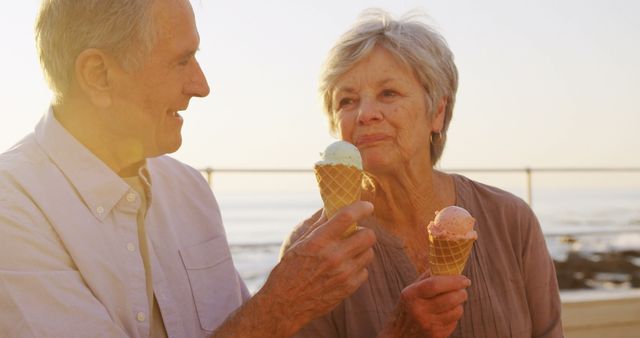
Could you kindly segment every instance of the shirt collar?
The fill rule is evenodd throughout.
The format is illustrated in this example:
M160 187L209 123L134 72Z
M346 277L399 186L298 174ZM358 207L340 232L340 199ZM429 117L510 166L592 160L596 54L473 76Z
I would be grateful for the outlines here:
M101 160L92 153L66 130L55 117L51 106L48 111L35 128L36 141L48 156L74 187L86 205L95 217L102 222L118 202L130 189L129 185L114 172Z

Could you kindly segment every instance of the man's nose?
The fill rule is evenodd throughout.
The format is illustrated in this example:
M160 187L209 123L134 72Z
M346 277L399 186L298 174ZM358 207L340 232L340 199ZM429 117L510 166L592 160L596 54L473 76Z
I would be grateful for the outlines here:
M206 97L210 92L210 88L208 84L207 80L198 62L196 62L194 72L190 80L185 86L185 94L191 97Z

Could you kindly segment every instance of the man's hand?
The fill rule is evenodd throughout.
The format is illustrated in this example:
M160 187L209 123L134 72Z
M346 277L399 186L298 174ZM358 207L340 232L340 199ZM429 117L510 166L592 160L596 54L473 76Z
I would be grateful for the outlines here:
M343 235L350 225L373 212L373 204L359 201L344 208L328 221L323 216L301 237L286 250L280 261L272 271L261 290L244 306L235 313L217 333L215 337L235 336L253 327L260 330L260 334L265 337L289 337L313 319L329 312L343 300L354 292L368 277L367 267L374 257L372 247L376 241L374 232L366 228L359 228L351 235L347 237Z
M304 235L287 250L279 263L271 273L263 289L278 300L282 311L289 314L289 320L302 326L309 321L330 311L340 302L355 291L368 277L367 267L374 257L372 246L375 242L375 236L372 230L360 227L352 236L344 238L343 234L351 224L368 215L373 211L373 206L367 202L357 202L339 211L329 222L323 217Z
M416 282L408 286L402 291L400 300L393 319L389 325L381 333L380 337L430 337L435 338L448 337L454 330L463 313L463 304L468 298L466 289L471 283L469 279L462 275L450 276L431 276L429 269Z

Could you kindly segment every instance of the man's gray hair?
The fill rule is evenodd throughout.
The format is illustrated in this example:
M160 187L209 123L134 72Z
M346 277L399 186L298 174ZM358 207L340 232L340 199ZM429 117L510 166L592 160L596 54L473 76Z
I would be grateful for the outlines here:
M155 0L43 0L36 24L36 42L40 60L46 78L55 96L55 101L60 102L68 90L73 78L76 59L82 51L92 48L99 49L113 56L122 67L128 70L134 70L142 64L143 59L147 57L156 39L152 11L152 6Z
M336 132L336 122L334 116L333 90L339 78L350 70L357 63L373 51L375 46L383 47L412 70L426 91L426 110L429 116L433 116L442 99L446 99L444 127L440 134L432 135L431 148L431 160L433 165L438 161L442 154L446 140L446 134L452 115L458 83L458 75L452 53L443 37L433 28L422 21L422 16L417 13L410 13L397 20L392 18L388 12L380 9L369 9L362 14L356 24L343 34L331 50L321 74L319 91L322 97L325 111L329 119L331 131Z

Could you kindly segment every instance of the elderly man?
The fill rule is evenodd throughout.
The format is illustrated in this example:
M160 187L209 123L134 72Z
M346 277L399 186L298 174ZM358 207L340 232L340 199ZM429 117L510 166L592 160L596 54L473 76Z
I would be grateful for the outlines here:
M233 265L216 201L199 172L165 155L180 148L183 119L179 112L186 109L191 98L207 96L210 89L195 56L200 41L191 6L187 0L43 0L36 28L40 60L54 94L53 105L32 132L0 158L0 337L158 337L253 336L288 337L312 319L328 312L366 280L375 237L370 230L361 229L346 239L341 235L348 225L372 212L372 205L361 201L348 207L329 221L324 218L285 254L261 290L252 299Z

